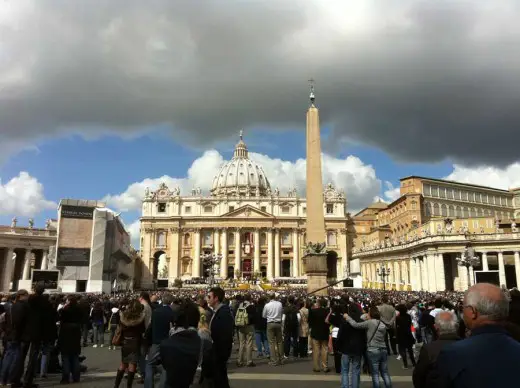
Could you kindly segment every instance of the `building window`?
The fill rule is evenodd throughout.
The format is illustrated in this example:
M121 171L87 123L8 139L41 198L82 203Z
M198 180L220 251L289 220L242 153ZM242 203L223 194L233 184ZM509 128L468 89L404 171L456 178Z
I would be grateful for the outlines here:
M230 212L234 211L235 207L234 209L234 206L229 206L228 211Z
M204 213L212 213L213 211L213 207L211 206L205 206L204 209Z
M166 233L162 231L160 232L158 232L156 236L156 245L159 247L165 247L166 245Z
M332 204L327 204L326 207L326 214L333 214L334 212L334 205Z
M417 206L417 205L416 201L412 201L411 205L411 209L414 210L416 210Z
M166 212L166 203L161 202L161 203L158 204L158 211L159 213L163 213Z
M453 193L453 189L451 188L447 188L446 191L447 197L448 199L452 199L454 198Z
M431 195L434 197L438 197L439 195L439 188L436 186L432 186L431 191Z
M187 246L191 245L191 240L189 232L188 234L187 232L184 236L184 245Z
M424 190L423 188L424 192L424 195L431 196L431 186L428 184L424 184Z
M185 206L185 213L187 214L191 214L191 206Z
M290 211L290 210L289 206L282 206L281 208L281 212L284 213L289 213Z
M447 211L447 206L444 204L442 204L441 207L441 216L446 217L448 216Z
M265 232L264 232L260 234L260 245L264 246L267 245L267 236Z
M327 232L327 245L330 246L336 246L337 244L336 233L332 231L328 231L330 232Z
M461 197L463 201L468 201L468 192L464 191L461 192Z
M456 200L460 200L461 198L460 191L457 189L455 189L454 192L454 199Z
M302 209L302 213L305 214L306 214L306 207L303 207Z
M212 245L212 232L210 231L203 231L202 234L202 245L204 246L208 246Z
M261 211L266 212L267 212L267 210L266 206L261 206Z
M446 189L444 187L440 187L439 190L439 194L440 198L446 198Z
M283 231L281 235L282 245L291 245L291 236L290 232L284 231Z
M266 250L261 250L261 255L265 255L266 254Z
M438 203L434 203L433 206L433 216L439 216L440 214L439 204Z

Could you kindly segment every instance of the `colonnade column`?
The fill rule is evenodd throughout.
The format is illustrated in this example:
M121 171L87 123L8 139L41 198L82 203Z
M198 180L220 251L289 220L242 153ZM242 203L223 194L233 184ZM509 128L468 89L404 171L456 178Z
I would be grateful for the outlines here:
M43 250L41 266L41 270L47 270L48 266L48 252L47 250Z
M499 274L499 278L500 286L505 285L506 285L505 266L503 254L503 252L498 252L498 260Z
M275 278L281 277L280 276L280 264L281 266L280 259L280 229L276 229L275 232L275 247L274 245L275 250L274 254L275 258Z
M29 249L25 249L23 261L23 274L22 279L25 280L29 280L31 272L30 273L31 259L31 252Z
M436 287L435 291L444 291L446 288L446 281L445 276L444 263L443 254L438 252L435 256L434 254L435 260L436 282Z
M227 258L228 252L228 239L227 230L225 227L222 231L222 258L220 266L220 275L222 279L227 279L228 277L228 262Z
M260 231L257 227L254 232L254 264L253 271L256 272L260 272Z
M241 261L241 249L240 232L240 228L236 228L235 235L235 248L234 252L235 256L234 267L234 271L240 270L238 271L242 272Z
M170 228L170 243L169 247L170 255L168 276L171 282L172 282L179 277L180 257L179 253L180 251L180 237L181 235L179 227Z
M488 263L487 252L482 252L482 270L485 271L489 271L489 265Z
M416 274L416 269L415 260L416 259L412 258L410 259L409 260L409 264L411 275L410 280L410 284L412 291L416 291L417 290L416 279L417 281Z
M420 260L421 275L422 281L422 288L425 292L430 290L430 283L428 273L427 256L422 256Z
M299 231L298 229L294 229L293 234L293 269L292 276L297 278L300 274L299 267L300 254L299 245Z
M214 228L214 233L213 237L214 243L214 252L215 254L219 254L220 252L220 231L217 227L215 230Z
M200 250L201 246L200 229L196 229L194 235L194 256L192 270L192 277L196 278L200 277Z
M267 233L268 247L268 255L267 276L268 280L272 280L274 277L274 272L273 241L273 229L269 228Z
M515 253L514 251L514 259L515 273L516 277L517 289L520 289L520 252L516 251Z
M14 248L6 248L4 259L4 264L2 270L2 275L0 287L0 291L10 291L10 287L12 279L15 262L14 257Z

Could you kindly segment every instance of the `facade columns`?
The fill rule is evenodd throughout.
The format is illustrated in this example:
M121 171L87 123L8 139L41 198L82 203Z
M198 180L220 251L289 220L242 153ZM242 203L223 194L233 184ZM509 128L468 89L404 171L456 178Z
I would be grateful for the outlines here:
M28 280L30 279L31 271L31 250L27 249L25 249L23 261L23 274L22 276L23 280Z
M239 270L242 274L241 269L242 271L241 264L241 243L240 228L236 228L235 233L235 252L234 271L235 271Z
M488 263L487 252L482 252L482 270L485 271L489 271L489 265Z
M48 264L48 252L47 250L43 250L41 266L41 270L47 270Z
M2 275L0 287L0 291L10 291L10 290L15 262L13 258L14 254L14 248L6 248L4 260L4 264L2 270Z
M179 278L180 257L179 256L179 247L181 232L180 228L170 228L169 239L170 237L169 248L170 253L169 255L169 259L168 276L171 283L177 278Z
M446 284L445 273L443 255L442 253L436 253L438 254L434 255L435 261L436 283L436 287L435 291L444 291L446 288Z
M222 279L227 279L228 277L228 258L227 260L228 254L228 237L227 230L225 227L222 232L222 258L220 266L220 275Z
M215 254L219 254L220 252L220 230L218 229L214 229L214 233L213 237L214 243L214 252Z
M428 274L427 256L423 256L420 260L421 275L422 281L422 289L425 291L430 291L430 280Z
M253 272L260 272L260 231L257 227L254 232L254 261Z
M274 277L274 266L273 235L273 229L269 228L267 233L268 247L268 259L267 272L267 276L268 280L272 280Z
M299 265L300 258L299 239L299 232L296 228L293 232L293 269L292 273L293 277L298 277L300 276Z
M515 272L516 278L517 288L520 289L520 253L519 251L515 251L514 254L514 260Z
M428 279L428 291L433 292L437 291L436 278L436 254L430 254L432 253L425 255L426 261L426 275Z
M200 277L200 254L201 242L200 229L196 229L194 235L194 240L195 250L192 269L192 277L196 278Z
M280 264L281 266L280 257L280 229L276 229L275 232L275 247L274 245L275 251L274 253L275 257L275 278L279 278L280 276Z
M500 286L505 285L507 286L506 282L505 269L505 265L504 261L503 252L498 252L498 258L499 276Z

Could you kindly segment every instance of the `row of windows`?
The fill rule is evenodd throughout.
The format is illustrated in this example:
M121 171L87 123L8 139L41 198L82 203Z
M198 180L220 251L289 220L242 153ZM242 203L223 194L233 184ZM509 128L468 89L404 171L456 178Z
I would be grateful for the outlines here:
M488 216L493 217L497 217L502 220L507 220L512 217L512 213L505 212L501 211L496 211L491 209L477 208L472 208L450 205L435 203L425 203L424 210L424 215L427 217L432 216L455 217L459 218L482 217Z
M166 203L159 203L157 208L159 213L166 213ZM326 204L326 214L334 214L334 204ZM207 214L213 213L213 206L208 205L203 207L203 212ZM290 213L290 206L281 206L281 213L286 214ZM184 214L192 214L192 206L184 206ZM266 212L268 207L262 205L260 208L261 211ZM228 211L230 212L235 210L235 206L229 206ZM305 206L302 210L303 214L306 214L306 209Z
M213 245L213 233L210 231L202 231L201 236L201 241L203 246L208 246ZM287 231L281 231L280 240L282 245L292 245L292 233ZM166 232L161 231L156 233L156 245L159 247L166 247ZM254 234L251 232L244 232L241 236L241 242L253 245L254 243ZM332 246L337 245L337 236L335 232L327 232L327 245ZM185 233L183 237L183 243L186 247L191 245L191 233ZM267 234L264 232L260 234L260 245L264 246L267 245ZM232 246L235 242L235 236L232 234L228 234L228 246Z
M472 192L446 187L424 184L423 189L424 195L427 196L456 200L466 201L476 203L481 203L502 206L512 207L512 198L501 196L486 194L488 193Z

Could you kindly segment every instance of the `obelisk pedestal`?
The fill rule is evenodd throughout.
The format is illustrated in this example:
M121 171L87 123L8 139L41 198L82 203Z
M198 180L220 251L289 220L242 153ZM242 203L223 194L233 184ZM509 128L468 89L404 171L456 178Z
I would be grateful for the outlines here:
M327 282L327 253L325 241L325 224L324 215L323 192L322 170L321 163L321 149L319 116L319 112L314 103L315 101L314 88L311 83L310 106L307 112L306 135L306 180L307 214L306 224L307 238L307 246L303 257L304 267L308 282L307 289L308 293L323 289L315 293L318 295L328 295Z

